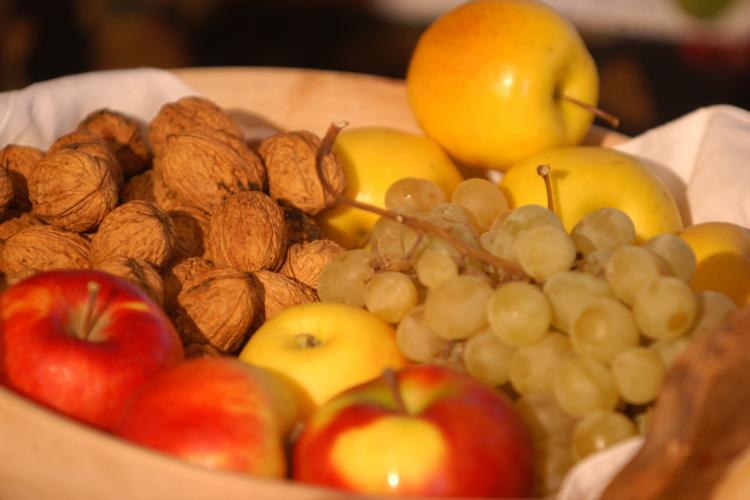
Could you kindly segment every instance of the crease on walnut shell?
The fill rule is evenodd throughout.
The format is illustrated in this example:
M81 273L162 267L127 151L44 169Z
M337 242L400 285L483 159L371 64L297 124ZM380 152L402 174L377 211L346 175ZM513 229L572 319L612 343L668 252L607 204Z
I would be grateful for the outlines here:
M285 255L287 238L287 228L282 209L267 195L258 191L247 191L232 195L215 209L210 218L207 245L207 254L209 259L217 264L224 265L243 271L252 272L264 269L275 270L280 266Z
M113 256L98 263L94 268L101 271L117 276L131 283L147 294L159 307L163 307L165 294L163 280L157 269L148 262L142 259L133 258L122 256Z
M303 243L324 238L325 236L323 231L314 218L306 214L300 210L287 204L283 201L278 203L283 211L287 229L287 248L296 243Z
M321 165L323 174L333 192L324 187L318 172L317 156L321 141L319 137L308 131L279 132L260 143L258 150L267 170L269 193L274 200L287 203L310 215L314 215L334 205L337 200L335 195L342 195L347 187L343 168L337 156L331 152L323 156Z
M164 308L169 313L173 311L177 303L177 298L185 282L191 279L196 274L215 268L214 264L200 257L188 257L179 260L164 273L164 287L165 297Z
M87 115L78 125L77 130L84 130L94 133L104 141L116 157L125 177L131 177L140 173L146 169L150 162L150 152L141 131L141 124L136 120L122 113L106 108L102 108Z
M0 252L0 266L7 275L29 269L36 269L40 271L69 268L74 269L89 269L90 245L86 238L76 233L47 225L32 225L18 232L6 240Z
M178 295L172 315L175 325L182 338L184 345L206 344L226 355L235 353L246 343L259 316L262 312L262 305L257 290L246 273L227 267L218 267L198 272L184 282Z
M166 144L167 137L173 134L200 127L204 127L219 130L239 138L244 137L241 128L229 114L212 101L206 98L198 96L186 96L175 101L164 104L151 121L148 127L147 136L155 156L160 156Z
M295 280L313 289L317 289L322 269L335 257L343 253L345 250L342 246L331 240L321 239L303 243L295 243L288 248L285 261L279 270L279 273Z
M0 168L7 171L13 184L15 206L23 210L31 210L31 205L28 196L28 178L35 165L41 160L44 155L43 151L35 147L12 144L9 144L0 150Z
M92 236L91 245L91 260L96 265L105 260L115 256L121 256L145 260L160 270L165 269L170 263L174 253L176 234L174 223L168 214L153 203L148 201L134 200L123 204L112 210L102 222L97 232Z
M174 192L182 204L199 208L211 213L215 207L231 195L239 192L264 189L266 181L265 169L260 159L242 139L224 132L203 127L179 132L168 136L162 155L154 161L154 168L170 191Z
M29 178L28 189L34 215L49 223L67 230L81 232L90 230L98 226L107 214L117 205L119 192L110 161L106 158L92 155L80 150L64 148L48 154L37 163Z
M250 274L263 304L263 314L258 317L256 326L260 327L261 323L270 319L287 308L297 305L318 301L318 296L314 289L290 277L274 272L266 270L262 270Z

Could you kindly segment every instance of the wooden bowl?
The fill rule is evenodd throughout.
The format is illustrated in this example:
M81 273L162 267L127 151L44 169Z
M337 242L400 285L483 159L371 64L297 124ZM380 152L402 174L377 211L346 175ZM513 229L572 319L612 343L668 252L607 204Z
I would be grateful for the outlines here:
M26 400L0 387L0 500L28 499L41 500L119 499L142 500L177 498L184 500L211 499L286 499L351 498L351 496L287 481L266 480L233 473L207 470L133 445L59 415ZM346 119L353 126L376 125L397 127L411 132L419 130L410 112L403 82L374 76L322 71L270 68L220 68L216 69L182 69L174 72L190 86L229 110L236 117L250 137L261 137L276 129L306 129L322 134L332 120ZM595 128L588 142L608 144L621 140L621 136Z

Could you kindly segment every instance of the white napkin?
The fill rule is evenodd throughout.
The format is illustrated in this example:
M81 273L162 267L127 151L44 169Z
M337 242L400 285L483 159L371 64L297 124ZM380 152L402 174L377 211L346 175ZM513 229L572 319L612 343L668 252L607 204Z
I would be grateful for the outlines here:
M720 105L700 109L618 145L617 149L643 158L666 183L680 204L686 224L715 220L733 222L750 228L750 112L730 106ZM147 124L164 103L197 93L168 71L145 68L88 73L38 83L18 91L0 93L0 147L10 143L33 146L45 149L59 136L72 130L80 120L93 110L105 107L122 112ZM640 447L642 438L634 438L590 457L571 469L559 492L557 500L596 500L611 479Z

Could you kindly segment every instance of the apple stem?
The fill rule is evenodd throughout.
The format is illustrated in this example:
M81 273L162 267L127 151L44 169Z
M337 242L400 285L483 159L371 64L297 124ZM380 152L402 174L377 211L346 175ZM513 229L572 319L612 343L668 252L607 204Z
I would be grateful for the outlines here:
M560 94L561 97L571 103L581 107L608 123L612 128L618 128L620 124L620 121L618 117L607 112L593 105L587 103L571 96L564 94Z
M333 144L339 132L349 124L345 121L333 121L322 140L316 156L316 170L324 190L334 197L335 201L359 209L367 211L405 225L414 230L420 235L431 233L448 242L465 256L471 257L503 271L507 280L530 280L528 276L519 265L496 256L479 248L469 245L458 238L448 229L413 216L398 213L349 198L342 194L338 194L329 183L323 169L323 158L331 153Z
M547 164L542 164L537 167L537 173L543 178L545 186L547 199L547 204L548 208L551 212L556 213L553 193L550 176L551 171L551 167Z
M395 401L397 412L402 415L406 415L407 413L406 407L399 389L397 380L396 373L393 369L387 368L382 371L382 376L388 387Z
M87 281L87 289L88 293L87 302L84 311L82 323L81 334L83 340L87 340L91 332L91 322L95 305L100 288L99 282L91 281Z

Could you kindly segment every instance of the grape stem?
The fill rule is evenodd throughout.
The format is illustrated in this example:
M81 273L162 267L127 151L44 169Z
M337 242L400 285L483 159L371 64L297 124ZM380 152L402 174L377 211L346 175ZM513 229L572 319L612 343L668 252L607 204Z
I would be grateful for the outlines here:
M547 199L548 208L551 212L556 214L554 199L550 176L551 171L551 167L547 164L542 164L537 166L537 173L543 178L545 186Z
M528 276L518 265L475 247L468 245L455 236L447 229L418 218L398 213L352 199L342 194L338 194L329 183L323 169L323 159L332 152L333 144L339 132L349 124L345 121L334 121L330 125L325 134L318 149L316 157L316 167L318 176L325 191L333 197L336 203L341 203L352 207L370 212L405 225L421 235L431 233L445 240L461 252L464 256L471 257L505 272L508 280L529 280Z

